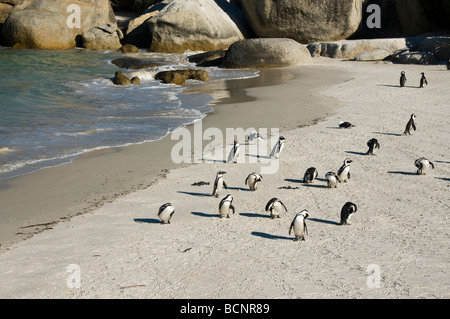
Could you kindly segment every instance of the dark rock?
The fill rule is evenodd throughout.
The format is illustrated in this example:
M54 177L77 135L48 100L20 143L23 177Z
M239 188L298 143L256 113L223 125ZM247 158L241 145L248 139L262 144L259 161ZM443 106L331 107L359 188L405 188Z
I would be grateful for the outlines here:
M438 61L447 61L450 57L450 36L438 36L434 37L427 37L422 41L416 51L423 51L432 53Z
M131 69L135 70L136 69L140 69L154 67L161 65L161 64L149 59L135 58L131 58L126 57L122 58L118 58L113 60L112 63L118 67L120 68Z
M200 69L196 70L189 69L185 70L181 70L165 71L160 72L155 75L155 79L160 81L164 83L170 83L178 85L185 85L186 80L191 79L201 81L208 81L209 77L208 73L204 70Z
M123 53L138 53L139 51L139 49L135 46L131 44L124 44L118 51L118 52Z
M206 67L213 66L217 66L221 64L224 56L225 56L226 52L226 50L214 50L216 51L211 51L197 54L189 56L188 57L189 62L194 63L195 63L199 66Z
M133 84L137 85L141 83L140 80L141 79L137 76L133 76L135 77L131 78L131 84Z
M116 71L115 74L115 78L114 76L113 83L116 85L129 85L131 84L131 80L127 77L120 71Z

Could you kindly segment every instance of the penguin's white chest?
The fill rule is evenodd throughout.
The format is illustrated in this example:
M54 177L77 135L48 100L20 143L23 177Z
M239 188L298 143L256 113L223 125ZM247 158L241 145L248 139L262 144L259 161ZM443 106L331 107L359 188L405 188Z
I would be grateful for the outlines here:
M251 187L256 187L257 181L256 177L252 176L250 177L249 177L248 181L248 185Z
M299 217L295 219L293 227L294 232L297 238L298 237L303 237L304 235L305 230L304 227L304 219L303 217Z
M223 186L223 178L219 178L217 182L217 189L218 191L222 190Z
M342 180L346 180L349 172L350 167L348 166L346 167L345 167L339 176L340 179Z
M328 176L327 179L330 183L331 186L336 186L337 184L337 179L333 176Z
M226 216L228 215L231 203L232 202L227 201L225 202L220 206L219 211L220 215L222 216Z
M277 213L281 213L282 211L282 206L280 202L275 202L273 206L273 212Z
M162 221L166 222L170 219L172 212L173 214L174 208L169 206L170 207L165 208L159 215L159 217Z
M278 154L280 154L282 151L284 147L284 143L281 143L278 150Z

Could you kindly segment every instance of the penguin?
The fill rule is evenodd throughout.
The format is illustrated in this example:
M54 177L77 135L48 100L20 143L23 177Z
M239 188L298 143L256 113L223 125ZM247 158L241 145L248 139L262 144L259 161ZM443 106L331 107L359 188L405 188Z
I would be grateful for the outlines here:
M418 168L417 173L419 175L425 175L431 166L432 169L434 169L434 164L430 161L427 159L423 157L420 158L415 160L415 166Z
M255 131L251 131L249 135L248 134L247 139L248 141L259 140L263 138L259 135L259 133Z
M348 203L345 203L341 210L340 217L340 225L350 225L348 222L352 214L356 212L357 211L357 207L354 203L350 202L346 202Z
M166 203L159 207L158 216L161 221L162 224L170 224L170 220L173 215L175 211L174 206L170 203Z
M337 173L339 181L340 182L346 182L348 178L349 180L350 178L350 166L349 164L353 161L347 158L344 161L343 165L340 167Z
M400 83L400 87L404 87L406 83L407 79L406 78L405 72L403 71L401 72Z
M237 162L237 158L239 155L239 148L240 146L237 140L235 138L233 147L230 151L227 162L231 162L235 163Z
M230 218L229 214L230 210L234 213L233 214L235 213L235 209L233 205L232 204L233 198L229 193L228 195L224 197L221 201L219 205L219 210L220 218Z
M367 142L367 147L368 145L369 149L366 153L366 155L375 155L374 153L375 149L380 149L380 145L377 139L373 138Z
M284 147L285 142L285 138L282 136L280 136L277 142L274 146L270 154L270 157L279 157L280 154Z
M428 85L427 79L426 78L424 72L422 72L421 75L422 75L420 81L420 88L422 88L425 86L423 85Z
M224 180L223 175L227 172L220 170L216 173L216 176L213 189L212 196L219 197L219 192L223 189L221 188L227 189L227 186Z
M447 62L447 70L450 70L450 57Z
M307 230L306 219L308 218L309 214L307 210L302 210L302 211L296 214L290 226L289 231L289 235L290 235L293 228L295 236L294 242L299 240L304 241L305 239L305 234L307 234Z
M411 128L415 131L416 131L416 127L415 122L416 115L414 113L412 114L411 114L410 118L406 126L405 130L403 134L405 135L408 134L410 135Z
M304 183L313 183L314 179L317 178L318 174L318 172L316 168L315 167L311 167L307 169L304 175Z
M284 212L283 211L283 209L286 213L288 211L285 205L277 198L272 198L266 205L265 210L266 212L270 211L270 216L272 219L276 218L280 218L280 213Z
M327 184L329 188L336 188L338 183L340 182L339 178L336 173L335 173L331 171L325 174L325 178L327 179Z
M245 185L248 185L250 190L254 192L257 188L258 181L259 182L263 180L263 178L261 175L254 172L253 173L249 174L246 179L245 181Z
M345 128L345 129L353 127L355 127L355 125L354 125L349 122L340 121L339 123L339 127L341 128Z

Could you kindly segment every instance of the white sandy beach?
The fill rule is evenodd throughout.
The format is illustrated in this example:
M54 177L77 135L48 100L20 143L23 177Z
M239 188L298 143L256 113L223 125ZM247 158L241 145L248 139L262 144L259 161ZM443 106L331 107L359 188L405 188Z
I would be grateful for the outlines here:
M246 176L253 171L259 172L264 163L225 163L210 161L175 169L146 188L122 196L96 209L51 226L51 228L0 252L0 298L287 298L450 298L449 217L450 195L449 93L450 73L444 66L398 65L387 63L368 63L315 58L314 65L301 67L319 70L339 70L350 75L349 79L317 93L317 97L326 97L325 101L336 101L337 107L329 106L333 114L315 124L281 132L287 141L276 174L265 174L258 190L250 193L244 183ZM277 86L248 89L248 95L257 97L262 110L276 107L298 89L294 80ZM324 174L331 170L336 172L346 157L352 159L350 180L334 189L327 188ZM306 241L293 241L294 236L288 234L293 215L304 209L310 211ZM279 197L290 211L278 219L271 219L263 209L271 197ZM228 193L233 195L236 213L228 219L220 219L218 213L219 201ZM157 215L159 205L170 201L176 208L170 225L160 225ZM220 168L226 171L225 179L230 189L221 191L219 198L210 196L215 175ZM338 225L341 207L348 201L354 202L359 208L347 226ZM414 160L425 156L435 164L435 169L422 176L415 175ZM311 165L319 170L319 178L312 184L303 184L303 173ZM411 113L417 114L417 130L407 137L402 134ZM365 156L367 140L377 138L381 146L376 156ZM67 271L70 264L79 270L80 286L74 287L72 279L77 273ZM405 70L408 80L405 88L397 87L401 70ZM421 71L426 73L429 85L422 89L418 88ZM338 121L349 121L356 126L350 129L338 129ZM243 150L241 155L246 162L256 155ZM202 180L211 185L191 186Z

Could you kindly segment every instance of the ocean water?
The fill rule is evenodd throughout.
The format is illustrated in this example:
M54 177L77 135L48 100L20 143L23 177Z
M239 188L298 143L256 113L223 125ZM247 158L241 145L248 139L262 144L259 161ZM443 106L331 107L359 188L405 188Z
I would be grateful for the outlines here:
M187 61L188 54L166 54L142 52L132 56L150 58L158 63L157 67L138 70L119 69L110 61L125 56L116 52L102 51L84 51L77 49L62 51L28 50L15 50L0 46L0 180L33 172L42 168L58 165L69 162L84 152L110 147L130 145L160 139L176 129L187 125L204 117L212 109L209 105L213 97L206 95L195 95L183 96L184 87L164 83L154 80L154 75L159 71L196 66ZM211 81L218 81L254 77L258 76L258 71L249 69L231 70L216 68L207 68ZM129 76L138 75L141 80L141 85L119 86L112 84L112 79L117 69ZM189 81L189 85L196 85L196 81Z

